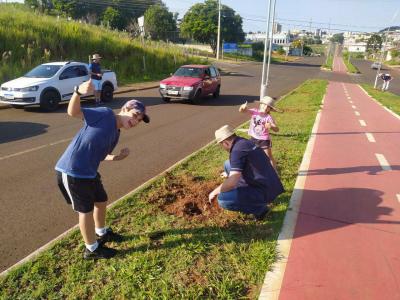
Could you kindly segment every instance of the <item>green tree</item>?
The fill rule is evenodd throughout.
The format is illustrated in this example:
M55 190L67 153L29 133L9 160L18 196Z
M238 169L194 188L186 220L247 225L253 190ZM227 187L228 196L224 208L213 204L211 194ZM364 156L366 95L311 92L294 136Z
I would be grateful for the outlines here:
M303 44L302 40L298 39L296 40L294 40L291 44L292 47L295 48L300 48L304 45Z
M112 7L107 7L104 12L103 15L102 20L105 25L109 27L114 29L119 28L122 26L123 20L121 17L120 12L116 9Z
M367 44L367 51L372 52L376 52L381 49L382 44L382 40L383 41L381 36L377 34L374 34L368 39Z
M175 35L177 30L176 21L174 17L173 13L169 12L165 6L158 5L154 5L147 9L144 15L145 24L144 25L146 34L150 36L153 40L166 40L170 39L174 40Z
M51 0L25 0L24 3L31 8L36 9L42 12L46 11L45 10L49 11L53 6L53 4Z
M192 38L200 42L210 44L215 54L217 47L218 13L218 2L215 0L207 0L203 3L194 4L185 15L181 24L180 29L183 37ZM221 10L221 41L223 40L227 42L243 42L245 35L242 28L242 18L230 7L222 5Z
M61 14L66 15L64 16L75 18L75 14L77 10L77 5L78 1L76 0L53 0L54 8Z
M330 40L331 42L335 42L338 43L343 44L344 38L344 37L343 33L337 33L339 34L334 34L332 38Z

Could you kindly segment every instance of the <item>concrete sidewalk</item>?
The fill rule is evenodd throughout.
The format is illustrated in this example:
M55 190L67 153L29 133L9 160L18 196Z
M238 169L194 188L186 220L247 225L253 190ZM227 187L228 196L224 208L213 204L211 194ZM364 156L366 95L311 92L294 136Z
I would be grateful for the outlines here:
M134 91L151 89L153 88L157 88L159 85L159 81L148 81L150 82L145 82L130 84L119 87L114 93L114 95L116 95ZM8 104L4 104L0 103L0 109L5 109L12 108L12 106Z
M400 188L396 183L400 182L400 118L390 113L370 97L358 85L331 81L328 87L323 107L314 132L314 146L306 155L311 155L307 168L301 169L299 177L303 180L303 186L296 186L295 193L300 195L295 203L291 203L288 215L295 214L291 234L281 235L277 245L286 244L286 254L278 247L278 262L273 270L267 275L260 299L301 300L305 299L314 300L347 299L351 300L380 299L400 299L400 261L399 257L400 241ZM344 72L340 58L335 64L334 70Z

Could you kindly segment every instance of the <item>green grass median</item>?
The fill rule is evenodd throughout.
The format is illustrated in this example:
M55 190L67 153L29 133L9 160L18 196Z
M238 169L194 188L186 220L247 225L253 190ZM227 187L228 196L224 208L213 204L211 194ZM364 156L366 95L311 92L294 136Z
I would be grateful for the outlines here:
M361 84L362 87L366 90L369 95L386 107L398 114L400 114L400 96L387 91L384 92L378 89L374 89L373 85L367 84Z
M322 80L308 80L281 100L277 106L285 112L273 115L280 129L279 133L273 134L274 154L286 192L277 199L271 214L261 222L239 213L222 211L215 205L207 206L208 193L221 181L219 177L223 162L229 156L219 145L211 144L189 158L166 174L157 178L141 189L118 203L108 212L108 224L126 237L122 243L109 245L119 250L120 254L110 260L86 261L82 259L83 246L79 232L76 230L31 261L13 270L5 277L0 279L0 299L112 299L257 299L265 274L276 259L275 247L277 239L295 182L297 174L315 118L328 83ZM242 128L248 127L247 122Z
M347 71L350 73L356 74L360 73L357 67L356 67L352 64L350 60L351 56L351 53L345 52L343 54L343 61L347 68ZM350 59L349 57L350 54Z

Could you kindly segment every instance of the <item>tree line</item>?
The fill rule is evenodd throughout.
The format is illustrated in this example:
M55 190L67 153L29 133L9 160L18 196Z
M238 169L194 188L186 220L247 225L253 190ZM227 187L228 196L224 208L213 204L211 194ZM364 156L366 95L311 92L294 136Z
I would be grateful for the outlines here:
M178 19L178 14L170 12L167 6L160 0L55 0L25 0L25 4L31 8L46 14L62 16L76 20L82 20L90 24L101 25L114 29L127 31L133 36L140 36L142 33L137 20L140 16L144 16L144 31L145 37L154 40L160 40L178 42L184 42L188 39L209 44L215 53L217 46L218 12L218 0L207 0L203 3L194 4L187 12L182 19ZM241 16L228 6L222 4L221 11L221 41L234 42L243 42L245 37L242 27L242 20Z

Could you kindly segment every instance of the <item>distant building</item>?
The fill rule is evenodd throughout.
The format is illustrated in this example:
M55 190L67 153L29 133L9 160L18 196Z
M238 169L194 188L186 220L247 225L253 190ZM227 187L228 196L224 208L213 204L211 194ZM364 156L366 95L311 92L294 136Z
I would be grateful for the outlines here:
M281 33L282 29L282 25L278 23L274 23L273 26L273 32L274 34Z
M359 43L355 43L347 46L348 51L351 52L357 52L362 53L366 52L367 47L367 43L361 42Z
M321 37L322 35L322 30L320 29L315 29L314 36Z

